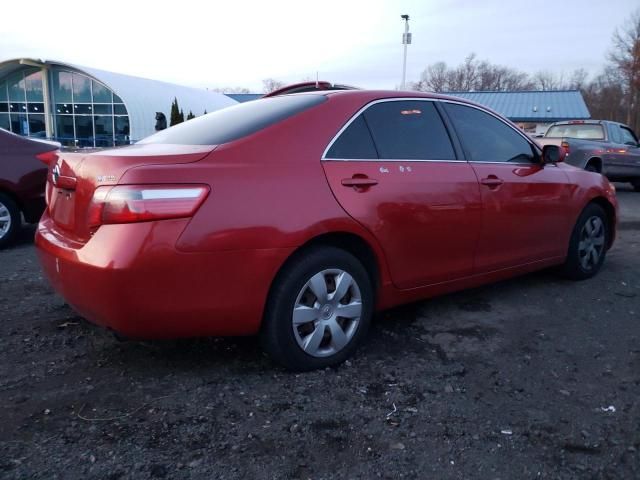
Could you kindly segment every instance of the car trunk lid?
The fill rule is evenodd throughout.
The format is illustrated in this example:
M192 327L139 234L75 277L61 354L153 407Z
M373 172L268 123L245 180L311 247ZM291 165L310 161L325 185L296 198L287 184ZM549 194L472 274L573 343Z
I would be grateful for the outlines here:
M92 234L87 217L94 192L98 186L117 185L127 170L144 165L182 164L195 162L203 158L215 149L216 145L185 145L145 144L101 151L85 152L60 152L56 162L52 162L49 169L46 195L49 214L59 228L76 241L86 241Z

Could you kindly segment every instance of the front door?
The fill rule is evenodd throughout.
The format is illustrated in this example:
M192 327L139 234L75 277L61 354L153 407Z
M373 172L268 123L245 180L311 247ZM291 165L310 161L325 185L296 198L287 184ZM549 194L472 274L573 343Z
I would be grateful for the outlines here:
M475 248L479 233L481 201L479 189L475 174L469 163L457 157L449 135L433 102L418 100L385 100L371 105L362 113L352 120L330 147L323 161L324 169L335 196L344 209L376 237L385 253L393 282L398 288L407 289L463 277L472 274Z
M571 212L568 205L571 191L567 176L561 167L541 164L538 151L520 132L495 116L476 108L454 103L446 103L446 111L452 121L479 182L483 207L481 232L477 251L475 273L483 273L565 255L571 231Z

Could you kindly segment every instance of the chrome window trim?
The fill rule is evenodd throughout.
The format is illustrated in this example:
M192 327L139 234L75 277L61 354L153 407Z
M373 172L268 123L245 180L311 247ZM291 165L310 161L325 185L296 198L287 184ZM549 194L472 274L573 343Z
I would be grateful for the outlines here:
M320 161L375 161L380 162L384 161L391 162L438 162L498 164L517 165L535 165L535 162L519 163L463 160L450 160L418 159L409 160L381 159L350 159L328 158L327 153L340 136L351 124L360 115L367 109L376 104L389 102L406 101L439 102L456 104L477 109L495 118L510 128L522 137L533 149L539 153L540 149L530 138L516 127L506 122L498 115L482 107L464 102L450 99L411 97L396 97L375 100L368 103L359 109L334 136L325 149Z
M406 163L414 162L431 163L470 163L465 160L458 160L422 159L355 159L333 158L324 158L321 160L329 162L334 161L342 162L346 161L361 162L392 162L399 163L397 162Z

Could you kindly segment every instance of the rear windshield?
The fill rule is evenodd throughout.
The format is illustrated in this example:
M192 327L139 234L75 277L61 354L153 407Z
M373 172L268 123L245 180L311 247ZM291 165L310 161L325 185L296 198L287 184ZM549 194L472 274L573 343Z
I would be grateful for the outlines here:
M247 136L298 113L315 106L326 100L325 95L298 95L294 96L284 96L261 99L238 104L189 120L152 135L138 142L144 144L220 145Z
M599 140L604 140L604 131L602 125L598 124L562 124L550 127L545 136L548 138L562 138L564 137L580 139Z

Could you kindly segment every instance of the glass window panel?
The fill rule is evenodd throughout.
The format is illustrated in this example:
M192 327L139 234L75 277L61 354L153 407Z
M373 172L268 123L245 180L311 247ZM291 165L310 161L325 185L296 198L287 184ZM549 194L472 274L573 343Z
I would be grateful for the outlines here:
M60 141L73 140L74 136L73 117L69 115L56 115L56 135Z
M5 103L8 99L7 94L7 87L6 82L0 82L0 102L5 101Z
M111 103L112 101L111 91L106 87L98 82L92 81L93 95L93 103Z
M13 74L9 76L7 81L8 85L9 100L16 101L25 101L25 86L24 77L22 72L18 72Z
M124 103L122 99L117 95L114 92L113 94L113 103Z
M94 145L93 122L93 117L89 116L75 116L76 133L77 145L81 147L86 147Z
M0 112L8 112L9 110L9 104L4 102L0 102Z
M11 128L12 132L22 135L28 135L29 131L28 125L27 118L26 114L17 114L13 113L10 115L11 123Z
M120 145L129 144L129 117L114 117L115 125L115 135L116 145Z
M73 112L72 105L70 104L65 103L63 104L56 104L56 113L61 114L72 114Z
M124 105L120 104L115 104L114 107L114 114L119 115L127 115L127 111Z
M504 122L478 109L461 105L445 103L444 105L453 123L467 154L468 160L482 162L516 162L520 163L535 162L534 150L530 144L525 138Z
M91 95L90 82L89 78L81 74L73 73L73 95L74 103L80 102L84 102L91 103Z
M43 102L43 92L42 75L41 71L37 71L25 77L26 94L28 102Z
M62 103L71 103L72 99L72 76L70 72L58 71L53 71L53 93L55 102Z
M10 130L10 123L9 114L7 113L0 113L0 128L2 128L6 130Z
M73 110L75 114L91 114L93 113L92 106L93 105L87 104L74 104L74 110Z
M14 113L18 113L22 112L23 113L27 111L27 107L25 103L10 103L9 106L9 111Z
M370 128L380 159L413 159L452 160L456 158L454 150L447 132L433 103L422 101L395 101L380 103L372 106L364 112L364 116Z
M29 113L44 113L44 104L42 103L28 103L27 105L27 109Z
M113 116L94 116L95 130L95 138L97 147L108 146L113 146L114 143L113 138Z
M45 119L43 114L29 114L28 117L29 129L29 133L31 136L42 137L42 138L46 137Z
M104 115L109 115L113 114L113 109L111 104L94 104L93 106L93 110L95 114Z
M378 159L378 155L368 127L362 115L356 118L334 143L327 154L327 158L344 159Z

